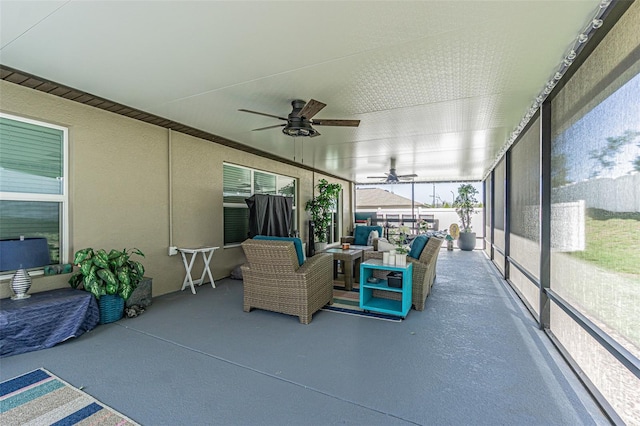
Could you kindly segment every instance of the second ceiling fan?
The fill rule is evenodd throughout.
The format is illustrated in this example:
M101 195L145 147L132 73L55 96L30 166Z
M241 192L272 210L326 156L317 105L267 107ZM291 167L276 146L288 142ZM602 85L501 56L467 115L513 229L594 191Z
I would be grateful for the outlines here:
M282 132L287 135L295 137L313 137L321 135L313 126L336 126L359 127L360 120L321 119L311 119L327 105L312 98L308 103L302 100L292 100L292 109L287 118L265 113L243 109L239 109L239 111L271 117L286 121L286 123L255 129L252 130L257 131L280 127L283 127Z
M389 173L385 173L386 176L369 176L366 178L377 179L383 179L382 183L397 183L401 181L409 181L418 176L416 174L398 175L396 172L396 162L395 158L391 158L390 161L391 162L390 166Z

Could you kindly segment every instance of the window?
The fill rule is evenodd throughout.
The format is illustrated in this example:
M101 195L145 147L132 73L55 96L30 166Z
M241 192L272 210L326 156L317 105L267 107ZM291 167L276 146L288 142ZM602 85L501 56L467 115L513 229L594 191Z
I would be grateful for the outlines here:
M51 264L68 262L66 253L68 196L67 183L64 178L67 174L68 132L66 128L0 113L0 239L20 238L20 236L46 238L49 246Z
M244 200L254 194L264 194L281 195L293 197L293 205L292 230L297 229L296 200L296 178L289 177L229 164L223 164L223 197L224 231L224 246L242 243L247 238L249 227L249 210Z

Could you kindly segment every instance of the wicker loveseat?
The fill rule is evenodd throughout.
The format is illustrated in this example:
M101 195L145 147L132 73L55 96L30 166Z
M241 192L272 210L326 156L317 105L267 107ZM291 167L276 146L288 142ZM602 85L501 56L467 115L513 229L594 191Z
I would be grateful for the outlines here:
M412 304L415 310L420 311L424 310L425 302L430 290L433 285L436 274L436 266L438 255L442 246L444 239L437 236L431 236L418 259L407 257L407 262L413 263L412 286ZM371 259L383 259L383 252L373 251L368 251L363 253L365 261ZM382 292L374 293L374 297L385 297L399 300L401 295L398 293Z
M332 303L333 293L333 258L331 254L318 254L299 265L298 257L292 241L259 240L247 240L241 244L248 261L242 267L244 294L243 311L248 312L254 308L261 309L298 316L301 323L306 324L311 322L313 314L327 304Z

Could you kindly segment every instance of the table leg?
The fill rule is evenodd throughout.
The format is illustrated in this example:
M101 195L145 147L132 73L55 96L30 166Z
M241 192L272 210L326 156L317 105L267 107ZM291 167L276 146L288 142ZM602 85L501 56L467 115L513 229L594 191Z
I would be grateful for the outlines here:
M181 290L184 290L188 282L191 289L192 294L196 294L194 284L191 275L191 271L196 257L196 253L193 253L189 262L188 263L186 255L183 251L181 253L184 265L186 270L186 274Z
M204 260L204 269L201 277L200 284L204 283L204 280L205 274L208 274L212 288L216 288L214 280L211 273L210 266L210 261L215 250L212 250L207 253L202 251L202 255Z
M353 263L354 263L353 269L354 271L354 276L355 282L360 283L360 266L362 259L360 258L356 258L358 259L355 259Z
M350 260L344 260L343 263L344 272L345 280L345 290L350 291L352 290L353 284L353 262Z

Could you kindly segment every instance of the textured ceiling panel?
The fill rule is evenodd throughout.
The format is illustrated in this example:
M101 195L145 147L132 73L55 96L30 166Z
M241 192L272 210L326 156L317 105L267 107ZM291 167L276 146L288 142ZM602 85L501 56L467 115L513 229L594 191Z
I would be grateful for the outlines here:
M297 1L223 2L69 1L32 2L0 1L0 64L74 90L46 82L36 90L52 85L57 94L108 107L104 100L112 101L114 108L134 114L152 113L154 122L177 129L179 123L211 135L208 140L227 140L228 144L262 152L358 182L388 170L391 156L396 158L399 174L417 174L419 181L481 179L577 35L599 5L597 0L565 1L449 1L335 2ZM294 99L316 99L328 105L315 118L362 120L359 128L316 126L321 136L310 139L291 139L278 128L260 131L252 129L284 123L276 119L237 111L242 108L286 117ZM40 80L30 79L36 88Z

